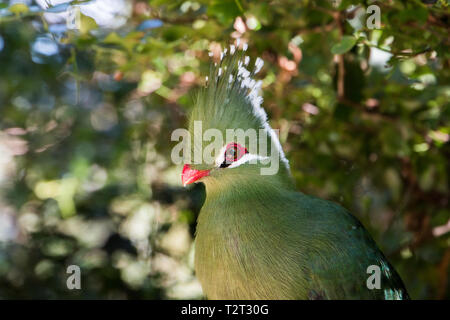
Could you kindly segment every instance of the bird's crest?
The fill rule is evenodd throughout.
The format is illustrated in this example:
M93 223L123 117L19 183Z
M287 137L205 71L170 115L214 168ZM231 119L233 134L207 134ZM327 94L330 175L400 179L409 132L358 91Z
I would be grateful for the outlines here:
M258 56L252 64L250 57L245 54L248 46L245 42L239 50L239 38L236 45L232 45L221 52L219 60L211 65L209 74L206 78L206 87L201 88L195 99L195 105L191 115L189 128L192 133L194 121L201 121L203 130L215 128L224 133L228 129L240 129L244 130L253 129L257 131L263 129L278 151L281 160L288 170L289 165L283 151L277 135L269 125L266 112L262 107L263 98L260 93L263 81L254 79L255 75L260 71L264 63ZM213 56L211 51L208 56ZM198 144L198 140L193 143Z

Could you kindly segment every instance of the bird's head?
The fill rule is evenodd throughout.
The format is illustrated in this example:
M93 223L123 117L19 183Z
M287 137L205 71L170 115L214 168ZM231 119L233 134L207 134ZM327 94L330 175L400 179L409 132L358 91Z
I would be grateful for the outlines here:
M276 133L268 123L266 114L261 105L263 100L260 94L261 82L254 79L255 74L260 70L263 64L262 60L258 58L253 63L245 53L245 45L243 50L237 50L233 45L221 52L220 61L211 66L206 86L198 92L189 121L190 153L182 172L182 184L186 185L201 181L210 186L228 186L233 185L237 187L246 181L266 183L273 181L281 183L291 183L288 162L285 157Z

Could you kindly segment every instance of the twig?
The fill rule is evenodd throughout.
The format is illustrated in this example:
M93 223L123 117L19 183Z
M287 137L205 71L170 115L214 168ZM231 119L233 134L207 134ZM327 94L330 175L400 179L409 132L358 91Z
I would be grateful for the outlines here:
M345 99L345 69L344 54L337 55L338 59L338 72L337 89L337 93L338 101L341 102ZM344 27L342 23L341 11L338 11L333 14L336 23L339 29L341 39L343 37L344 33Z
M438 294L437 298L440 299L445 299L446 295L448 279L448 268L450 264L450 248L447 248L440 263L438 267L438 272L440 276L440 278L438 290Z

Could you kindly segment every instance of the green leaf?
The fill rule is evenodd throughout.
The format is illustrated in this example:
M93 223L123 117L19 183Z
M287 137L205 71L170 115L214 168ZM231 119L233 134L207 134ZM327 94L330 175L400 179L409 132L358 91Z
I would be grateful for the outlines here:
M233 22L233 21L241 12L235 1L233 0L217 1L212 1L212 2L208 9L208 13L217 17L218 20L223 24L228 24Z
M27 5L22 3L18 3L9 7L9 11L17 15L24 14L30 11Z
M84 34L85 34L94 29L97 29L98 27L96 21L92 18L88 16L81 13L80 14L80 32Z
M336 44L331 48L331 52L334 54L343 54L351 50L356 43L357 39L355 37L351 36L344 36L343 38L342 36L341 42Z

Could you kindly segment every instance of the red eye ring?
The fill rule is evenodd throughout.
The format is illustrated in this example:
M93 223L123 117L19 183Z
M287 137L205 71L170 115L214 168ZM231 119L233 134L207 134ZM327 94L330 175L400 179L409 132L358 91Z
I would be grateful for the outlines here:
M248 152L246 148L237 143L232 142L227 145L225 150L224 159L225 157L224 162L227 164L231 164L231 163L239 160L240 159Z

